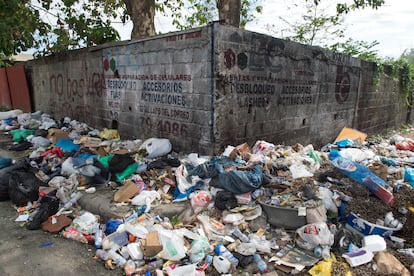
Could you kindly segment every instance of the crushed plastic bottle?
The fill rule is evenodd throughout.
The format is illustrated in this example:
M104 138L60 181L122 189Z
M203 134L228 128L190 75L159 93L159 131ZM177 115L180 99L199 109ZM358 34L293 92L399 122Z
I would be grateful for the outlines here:
M125 265L124 267L124 271L126 276L131 276L135 273L136 267L135 263L133 262L135 261L129 260L128 260Z
M267 265L263 260L259 254L255 254L253 255L254 259L254 260L258 267L262 274L263 273L267 273L268 271L268 269Z
M239 240L245 243L247 243L251 240L238 228L234 228L231 232L231 234L239 239L241 239Z
M99 227L95 233L95 245L96 249L101 249L102 247L103 234L103 230L100 228Z
M127 262L120 254L116 253L116 251L112 249L108 252L108 253L111 258L116 264L117 266L121 267L125 266L126 262Z
M109 255L107 251L100 249L96 250L96 251L95 255L102 260L105 261L109 258Z

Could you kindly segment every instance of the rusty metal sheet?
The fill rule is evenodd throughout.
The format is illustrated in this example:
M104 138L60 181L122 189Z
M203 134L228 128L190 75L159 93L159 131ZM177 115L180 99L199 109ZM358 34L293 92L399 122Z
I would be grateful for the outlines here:
M7 76L5 68L0 68L0 106L5 108L10 109L12 108L10 93Z
M19 65L15 66L6 68L7 77L10 91L12 107L15 109L20 109L27 113L32 111L31 107L31 103L29 91L25 73L24 66Z

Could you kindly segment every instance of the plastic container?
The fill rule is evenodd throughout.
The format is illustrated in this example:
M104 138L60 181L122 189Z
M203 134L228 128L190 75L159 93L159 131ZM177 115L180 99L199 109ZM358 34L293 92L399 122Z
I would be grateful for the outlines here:
M139 244L140 243L133 242L135 243L129 243L126 247L130 256L132 260L142 260L144 257L143 252Z
M367 236L364 236L362 242L362 247L372 252L384 251L386 248L386 242L384 238L378 235L371 235Z
M222 244L218 244L216 247L215 251L217 255L223 256L225 258L229 260L234 267L237 267L239 261L226 247Z
M306 216L298 216L298 208L289 208L266 204L266 203L259 201L259 202L267 216L269 223L274 226L279 228L283 228L289 230L294 230L306 224Z
M268 271L267 265L263 260L259 254L255 254L253 255L254 259L254 260L258 267L261 273L267 273Z
M374 256L372 252L368 250L362 248L359 250L343 254L342 257L344 257L351 267L359 266L360 265L370 262L373 258Z
M127 233L126 231L122 231L120 232L115 232L107 236L103 239L102 244L103 249L110 249L116 247L121 247L127 245L129 241L128 238L129 238Z
M222 256L214 256L213 259L213 265L216 270L220 273L227 273L231 269L232 263L226 258Z

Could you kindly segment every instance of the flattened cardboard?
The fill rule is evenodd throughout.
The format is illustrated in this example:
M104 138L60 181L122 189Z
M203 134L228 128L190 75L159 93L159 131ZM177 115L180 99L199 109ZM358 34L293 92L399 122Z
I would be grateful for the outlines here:
M348 128L344 127L336 138L334 142L335 143L342 140L347 139L354 141L359 139L362 143L364 142L367 136L367 134L351 128Z
M114 197L114 201L117 202L125 202L136 195L141 191L141 188L137 186L134 182L130 181L128 181L115 193Z
M52 128L48 130L48 134L47 138L52 141L53 144L56 144L59 139L65 138L69 138L68 133L64 131L59 129L54 129Z

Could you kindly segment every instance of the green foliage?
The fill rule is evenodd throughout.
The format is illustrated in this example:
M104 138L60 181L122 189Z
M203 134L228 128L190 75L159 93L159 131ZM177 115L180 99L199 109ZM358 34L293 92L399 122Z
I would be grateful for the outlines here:
M157 10L167 16L171 14L173 18L173 24L178 30L183 30L205 25L215 20L218 20L218 12L216 6L216 0L189 0L185 2L181 0L174 0L172 1L158 1L156 5ZM256 17L256 16L262 12L263 7L259 5L259 0L241 0L241 8L240 15L241 19L240 24L240 28L245 28L246 24L253 21Z
M322 7L312 2L306 1L305 6L306 10L305 14L301 16L301 20L295 22L291 22L287 19L281 17L279 18L289 26L281 31L282 33L286 33L289 35L281 36L285 39L309 45L324 45L330 41L344 36L343 17L337 14L329 15L326 11L326 7ZM292 7L287 7L294 12L299 5L294 2ZM273 30L274 26L271 27Z
M332 51L341 53L355 57L365 60L375 62L379 61L378 51L374 49L379 43L378 41L369 42L357 40L353 40L352 38L348 38L345 42L338 42L331 45L329 47Z
M8 57L39 45L36 36L46 35L49 30L48 25L40 20L38 11L28 8L28 0L23 1L21 0L0 0L0 56Z
M340 14L347 13L353 10L366 8L370 8L377 9L385 3L385 0L353 0L353 3L350 4L346 3L341 3L337 4L337 13ZM319 0L315 0L315 2L319 2Z
M2 19L0 22L0 54L6 57L32 48L36 49L35 55L47 55L56 52L88 46L100 44L111 41L119 40L119 36L115 29L110 26L111 20L124 17L124 4L122 0L99 0L95 1L77 0L0 0L0 14Z
M354 10L359 9L370 8L377 9L385 3L385 0L353 0L353 3L347 3L350 1L343 3L338 3L336 7L337 13L340 14L344 14ZM312 0L312 1L315 5L319 5L321 1L322 0ZM304 0L307 1L311 1L309 0Z

